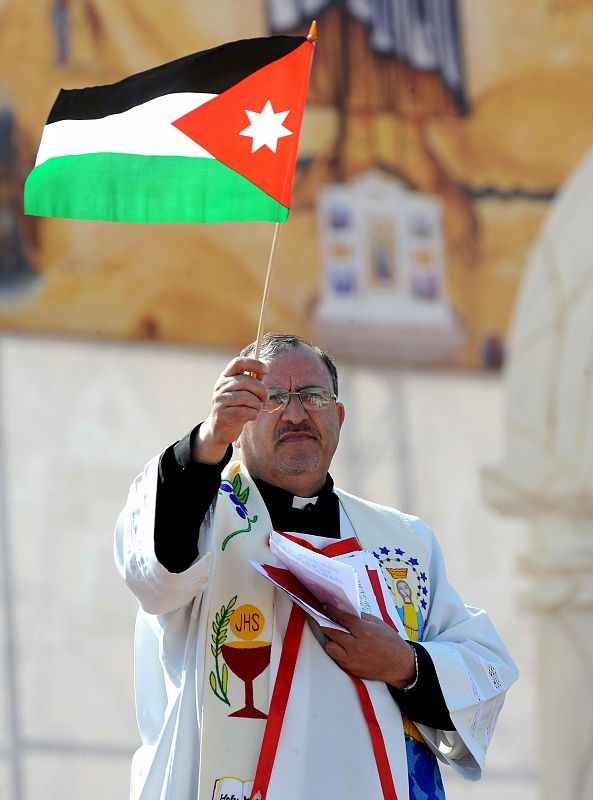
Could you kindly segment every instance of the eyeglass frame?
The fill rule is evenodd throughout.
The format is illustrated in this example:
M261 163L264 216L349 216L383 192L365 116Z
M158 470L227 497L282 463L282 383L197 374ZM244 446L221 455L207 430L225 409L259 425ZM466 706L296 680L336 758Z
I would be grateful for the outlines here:
M285 411L289 404L291 396L295 395L299 397L299 401L305 411L321 412L325 412L329 409L332 400L337 401L337 395L333 392L323 387L313 386L307 386L295 391L290 391L281 387L271 387L271 394L280 393L282 397L286 398L285 401L281 401L277 408L269 409L263 407L271 400L269 399L263 403L260 411L264 413L273 413L280 410ZM311 409L307 409L300 393L313 391L323 396L328 398L328 404L323 408Z

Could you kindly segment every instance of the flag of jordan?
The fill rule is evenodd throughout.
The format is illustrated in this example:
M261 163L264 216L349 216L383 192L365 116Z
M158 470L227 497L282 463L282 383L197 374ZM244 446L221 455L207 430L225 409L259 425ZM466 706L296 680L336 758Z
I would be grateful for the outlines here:
M287 220L300 133L314 45L304 37L276 36L230 43L168 63L110 85L61 91L45 126L35 166L25 184L25 212L32 215L127 222L219 222L227 220Z

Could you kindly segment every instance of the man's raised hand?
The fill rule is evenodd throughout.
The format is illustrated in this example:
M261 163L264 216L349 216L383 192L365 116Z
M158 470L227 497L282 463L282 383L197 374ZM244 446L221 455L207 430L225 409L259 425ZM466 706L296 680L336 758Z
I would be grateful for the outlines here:
M210 414L202 424L194 442L192 456L194 461L213 464L221 461L229 445L238 439L246 422L255 420L263 402L267 400L268 392L261 379L269 371L269 367L263 362L252 358L238 357L229 362L216 382L213 391Z

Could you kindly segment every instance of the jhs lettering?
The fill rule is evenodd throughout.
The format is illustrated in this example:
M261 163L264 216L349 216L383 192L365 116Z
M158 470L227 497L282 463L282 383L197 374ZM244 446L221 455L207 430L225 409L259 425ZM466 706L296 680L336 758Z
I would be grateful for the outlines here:
M234 624L235 629L238 633L247 632L257 634L261 629L261 614L255 610L254 612L246 614L247 613L241 613L239 619L235 619Z

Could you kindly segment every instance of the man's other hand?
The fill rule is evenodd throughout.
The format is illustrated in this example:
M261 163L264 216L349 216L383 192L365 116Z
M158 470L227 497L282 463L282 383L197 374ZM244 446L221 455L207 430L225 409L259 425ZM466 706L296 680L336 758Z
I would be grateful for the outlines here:
M269 370L268 364L252 358L238 357L229 362L216 382L213 391L210 414L202 424L194 442L192 457L195 462L215 464L222 460L229 445L238 439L246 422L255 420L261 408L261 403L267 400L268 392L261 379Z
M348 633L329 628L321 628L328 639L325 645L326 652L341 668L355 676L371 680L379 680L401 689L413 682L416 676L415 658L412 646L405 640L390 626L379 618L363 613L361 618L342 611L332 606L325 606L324 611L328 617L348 630Z

